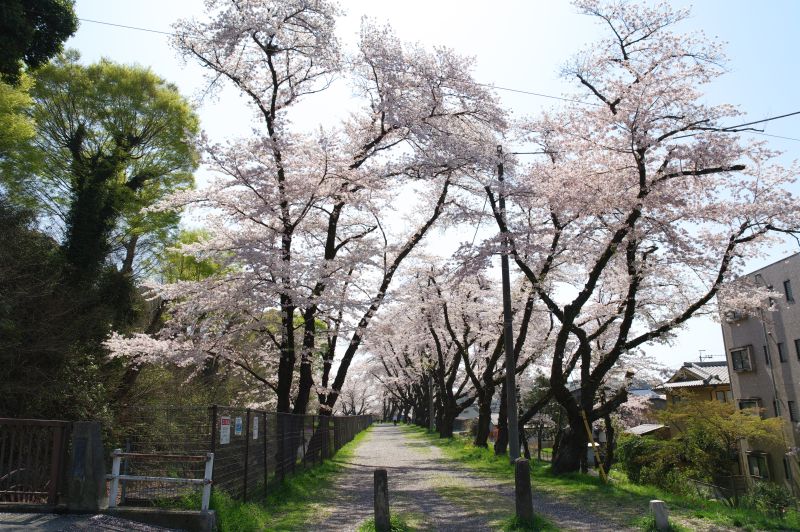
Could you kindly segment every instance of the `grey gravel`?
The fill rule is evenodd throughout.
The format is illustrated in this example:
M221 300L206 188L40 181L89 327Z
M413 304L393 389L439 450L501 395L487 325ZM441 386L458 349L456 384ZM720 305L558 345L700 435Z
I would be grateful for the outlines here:
M33 531L40 532L73 532L80 531L103 532L175 532L175 529L171 529L144 524L106 515L73 515L38 513L0 513L0 530L11 532Z
M373 514L373 471L377 468L384 468L388 470L390 511L406 513L424 529L442 531L496 530L500 522L514 513L513 480L499 480L472 468L468 468L444 456L439 448L392 425L376 425L357 448L351 460L342 463L346 469L336 480L328 498L316 502L319 512L306 529L325 532L353 531ZM537 512L545 514L563 530L617 531L624 528L592 514L590 501L579 505L571 505L548 498L536 492L534 479L534 507Z

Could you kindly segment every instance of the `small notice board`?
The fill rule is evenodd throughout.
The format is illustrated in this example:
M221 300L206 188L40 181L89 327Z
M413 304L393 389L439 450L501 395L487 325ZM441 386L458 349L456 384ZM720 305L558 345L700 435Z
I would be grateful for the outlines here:
M230 440L231 418L228 416L220 416L220 432L219 443L222 445L229 444Z

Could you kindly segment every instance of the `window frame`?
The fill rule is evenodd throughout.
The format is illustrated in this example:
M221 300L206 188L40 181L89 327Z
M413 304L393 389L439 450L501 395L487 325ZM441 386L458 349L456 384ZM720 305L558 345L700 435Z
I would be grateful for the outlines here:
M738 372L749 371L753 371L752 350L750 345L734 348L729 351L731 362L731 366L733 370ZM744 353L745 357L744 359L740 358L740 365L741 367L737 368L735 355L738 353ZM741 363L746 361L746 367Z
M792 290L791 284L791 280L787 279L788 280L783 281L784 294L786 298L787 303L794 303L795 301Z
M783 342L776 342L777 348L778 353L780 362L784 363L788 361L788 356L787 358L785 346Z
M751 477L764 480L769 480L771 479L768 453L761 451L749 451L747 454L747 463L748 473ZM758 475L753 474L753 461L755 461L758 468ZM763 461L764 471L762 470L760 461ZM766 475L762 474L766 472Z

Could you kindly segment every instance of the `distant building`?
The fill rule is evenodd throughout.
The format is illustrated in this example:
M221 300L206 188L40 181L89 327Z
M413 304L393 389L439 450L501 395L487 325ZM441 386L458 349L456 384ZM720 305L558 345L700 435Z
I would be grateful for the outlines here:
M681 400L714 400L722 402L733 402L728 366L726 361L701 361L697 362L684 362L683 366L677 370L673 376L655 390L665 392L667 404L674 404Z
M798 493L800 474L796 457L800 434L798 430L800 391L800 305L796 302L793 290L800 289L800 252L744 276L752 282L781 293L783 298L765 301L765 309L754 315L736 311L728 311L722 314L722 329L733 395L739 408L761 408L765 417L781 417L784 421L784 446L767 448L752 442L742 444L740 458L743 471L752 478L766 479L785 484Z

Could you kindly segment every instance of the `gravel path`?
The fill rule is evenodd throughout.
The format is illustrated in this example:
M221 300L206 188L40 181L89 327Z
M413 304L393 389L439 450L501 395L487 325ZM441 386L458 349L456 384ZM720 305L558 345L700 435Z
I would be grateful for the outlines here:
M496 530L500 522L514 513L513 480L501 480L480 474L444 456L439 448L392 425L376 425L358 447L349 462L342 462L346 469L336 482L329 499L317 501L316 507L320 509L315 522L309 524L307 529L324 532L353 531L373 514L373 470L384 467L388 472L391 511L409 515L415 526L425 530L447 531ZM534 507L536 511L546 515L563 530L617 531L623 528L596 516L585 509L589 504L577 507L546 498L534 492Z

